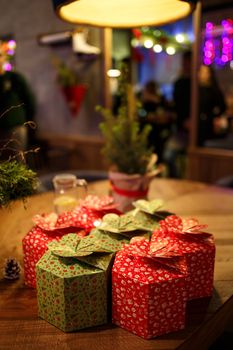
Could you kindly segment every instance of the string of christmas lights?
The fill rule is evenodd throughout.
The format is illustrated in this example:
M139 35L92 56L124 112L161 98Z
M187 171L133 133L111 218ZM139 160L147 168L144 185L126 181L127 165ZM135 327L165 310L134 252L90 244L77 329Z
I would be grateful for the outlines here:
M133 29L132 31L133 37L131 41L131 44L134 49L144 48L153 50L156 53L165 52L169 55L174 55L178 51L184 51L190 48L191 41L188 35L184 33L179 33L173 36L168 34L163 30L150 28L148 27L144 27L140 29Z
M9 71L13 70L14 66L14 58L16 47L16 41L12 39L8 40L0 39L0 51L4 53L6 57L5 63L3 64L3 68L5 71Z
M221 21L221 25L217 26L211 22L207 22L205 26L204 38L203 45L203 63L206 65L210 65L214 64L218 66L225 66L230 63L230 66L233 70L233 19L225 19Z

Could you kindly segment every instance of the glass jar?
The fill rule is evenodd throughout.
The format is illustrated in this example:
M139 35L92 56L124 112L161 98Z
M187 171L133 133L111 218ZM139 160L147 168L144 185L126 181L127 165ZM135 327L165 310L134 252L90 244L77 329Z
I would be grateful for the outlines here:
M79 204L79 200L84 198L87 194L87 183L85 179L77 179L74 174L69 174L63 173L65 174L60 174L56 175L53 179L54 191L55 196L54 199L54 209L57 214L59 214L62 212L71 210L75 208Z

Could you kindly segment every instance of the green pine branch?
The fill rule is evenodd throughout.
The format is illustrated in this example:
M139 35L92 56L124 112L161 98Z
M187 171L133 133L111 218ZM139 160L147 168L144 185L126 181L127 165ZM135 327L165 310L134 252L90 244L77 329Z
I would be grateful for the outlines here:
M9 205L12 200L22 199L24 202L26 198L34 193L37 185L36 173L30 169L25 165L14 160L8 160L0 163L0 206L4 207Z

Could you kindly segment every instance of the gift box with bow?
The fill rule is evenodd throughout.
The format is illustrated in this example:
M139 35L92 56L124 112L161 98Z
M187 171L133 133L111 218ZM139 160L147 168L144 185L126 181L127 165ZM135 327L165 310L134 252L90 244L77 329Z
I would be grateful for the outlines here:
M115 251L120 249L125 241L121 239L117 240L94 229L90 236L85 237L81 239L75 234L70 234L63 236L59 242L52 242L48 244L48 250L36 265L37 289L39 316L63 331L68 332L84 328L103 324L107 322L107 298L108 280L112 259Z
M172 248L172 251L178 254L185 256L187 263L189 275L187 278L187 286L188 300L192 299L211 296L213 288L214 265L215 257L215 247L213 235L204 231L207 225L200 225L196 219L182 219L177 216L171 215L160 222L160 228L155 230L152 235L151 242L151 251L156 248L157 244L161 242L166 238L168 241L168 247Z
M26 235L23 239L24 271L25 283L28 286L35 288L36 284L35 268L36 264L43 255L47 249L48 243L55 240L56 241L60 240L64 234L72 233L76 233L81 237L86 235L96 226L97 226L103 216L107 213L116 211L116 207L113 203L112 197L108 196L99 197L90 195L85 198L86 199L81 201L79 206L72 211L65 212L58 215L54 213L40 215L36 215L32 218L35 225Z
M157 199L150 201L144 200L140 200L133 202L134 209L129 212L122 215L118 215L115 213L108 214L104 216L98 228L105 231L110 232L117 233L123 235L127 237L131 237L144 234L146 232L150 235L159 225L159 221L169 215L171 214L166 211L161 210L164 204L162 200Z
M150 243L144 238L138 238L136 241L124 247L121 251L117 253L112 270L112 321L117 325L144 338L148 339L163 334L184 328L185 324L185 312L187 295L186 291L185 282L187 275L186 263L184 258L172 255L166 248L167 241L157 245L157 249L152 254L150 251Z

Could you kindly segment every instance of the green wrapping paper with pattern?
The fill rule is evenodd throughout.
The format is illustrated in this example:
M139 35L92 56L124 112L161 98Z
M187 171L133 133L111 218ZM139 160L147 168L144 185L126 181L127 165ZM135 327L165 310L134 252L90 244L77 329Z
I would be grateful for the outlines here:
M88 236L81 239L75 234L70 234L66 235L58 242L51 242L48 247L49 249L38 262L36 267L37 289L37 293L39 316L65 332L68 332L89 327L100 325L107 323L107 310L108 282L114 253L129 241L121 237L112 236L95 229Z
M159 221L163 219L171 213L161 210L164 204L163 200L157 199L150 201L140 200L133 202L135 209L129 212L122 215L112 214L113 213L107 214L103 217L98 229L106 232L110 232L122 235L129 238L131 237L143 235L148 231L148 234L152 232L159 227Z

